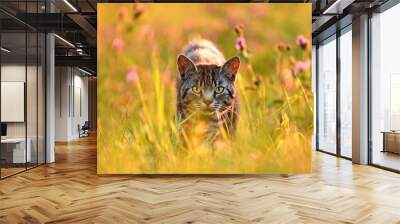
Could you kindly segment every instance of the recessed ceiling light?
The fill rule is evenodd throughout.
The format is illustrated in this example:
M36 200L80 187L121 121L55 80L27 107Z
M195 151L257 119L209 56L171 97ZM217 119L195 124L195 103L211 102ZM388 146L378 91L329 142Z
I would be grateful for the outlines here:
M354 2L356 0L336 0L322 13L323 15L334 14L342 14L344 9L346 8Z
M74 12L78 12L78 10L67 0L63 0L65 4L69 6Z
M11 52L12 51L4 47L1 47L1 51L8 53L9 53Z
M94 75L93 74L85 70L78 67L78 70L84 73L85 74L89 75L90 76Z
M70 42L60 36L56 34L53 35L63 42L73 48L75 48L75 45L74 45Z

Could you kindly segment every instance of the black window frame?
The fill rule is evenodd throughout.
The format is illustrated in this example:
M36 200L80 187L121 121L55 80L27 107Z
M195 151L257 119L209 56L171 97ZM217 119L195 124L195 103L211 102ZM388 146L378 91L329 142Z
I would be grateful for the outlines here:
M316 134L315 138L316 144L316 151L322 152L331 155L346 159L351 161L352 158L345 156L341 155L341 130L340 107L340 81L341 74L340 59L340 37L346 33L351 31L352 21L351 23L352 17L350 16L346 16L320 34L320 37L315 45L315 57L316 67L315 71L316 85L316 93L315 97L316 103L315 102L316 108L315 112L316 120ZM329 152L319 147L319 93L319 55L318 50L321 44L330 42L331 41L336 41L336 100L336 153Z
M368 106L367 116L368 122L368 153L367 160L369 165L385 170L397 173L400 173L400 169L396 169L386 166L380 164L374 163L373 158L373 144L372 121L372 96L373 92L372 83L372 40L373 42L372 33L372 22L373 14L378 14L383 13L388 10L397 5L400 4L400 0L388 0L383 4L376 8L368 10L368 29L367 33L368 43L367 42L368 50L367 58L368 62L367 76L368 82L368 91L367 89L368 94L367 98Z

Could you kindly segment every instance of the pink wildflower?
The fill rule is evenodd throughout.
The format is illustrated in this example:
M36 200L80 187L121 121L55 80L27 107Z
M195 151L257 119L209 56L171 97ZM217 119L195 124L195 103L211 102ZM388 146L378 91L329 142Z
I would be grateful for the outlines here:
M296 76L297 75L300 73L304 72L309 68L311 64L310 60L306 60L304 61L296 61L292 63L294 63L292 69L291 67L292 73L292 74Z
M112 48L115 50L119 51L123 49L125 44L124 45L124 41L120 38L116 37L118 38L114 38L114 40L112 42Z
M236 49L242 51L246 49L246 42L244 38L242 37L238 37L235 43L235 45Z
M303 49L307 49L307 48L309 44L308 39L303 36L305 35L299 35L298 37L297 35L296 41L297 45L298 45Z
M129 67L127 74L126 73L126 78L127 82L131 83L132 84L136 84L139 80L138 71L136 67L134 66L130 68Z

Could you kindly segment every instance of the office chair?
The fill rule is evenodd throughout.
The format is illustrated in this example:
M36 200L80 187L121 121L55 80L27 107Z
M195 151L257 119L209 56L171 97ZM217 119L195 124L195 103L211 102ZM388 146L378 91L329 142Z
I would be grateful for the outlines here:
M84 137L90 136L89 135L90 126L89 121L85 121L84 125L81 128L79 124L78 126L79 132L79 138Z

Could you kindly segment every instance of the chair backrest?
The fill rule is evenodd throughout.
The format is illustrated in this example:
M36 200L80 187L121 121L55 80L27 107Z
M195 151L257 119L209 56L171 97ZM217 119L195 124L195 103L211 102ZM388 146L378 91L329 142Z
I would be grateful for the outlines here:
M90 128L90 124L89 121L85 121L84 126L83 124L82 128Z

